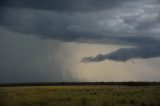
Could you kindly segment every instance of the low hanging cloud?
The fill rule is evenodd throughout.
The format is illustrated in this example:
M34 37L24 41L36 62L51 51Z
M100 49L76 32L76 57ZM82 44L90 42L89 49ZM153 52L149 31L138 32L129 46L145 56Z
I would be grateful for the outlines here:
M82 58L81 62L87 62L85 63L92 62L98 62L106 60L120 61L124 62L130 60L130 59L139 58L144 59L156 57L160 56L160 45L153 45L151 46L144 46L140 47L128 48L122 48L108 54L100 54L94 57L88 57Z

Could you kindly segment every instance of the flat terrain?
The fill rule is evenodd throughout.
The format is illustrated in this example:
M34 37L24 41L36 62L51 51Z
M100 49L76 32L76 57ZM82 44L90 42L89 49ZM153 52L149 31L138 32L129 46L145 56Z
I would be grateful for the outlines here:
M160 86L121 86L115 85L111 86L103 85L85 85L77 86L79 85L75 86L28 86L20 87L21 86L14 87L0 87L0 106L160 106Z

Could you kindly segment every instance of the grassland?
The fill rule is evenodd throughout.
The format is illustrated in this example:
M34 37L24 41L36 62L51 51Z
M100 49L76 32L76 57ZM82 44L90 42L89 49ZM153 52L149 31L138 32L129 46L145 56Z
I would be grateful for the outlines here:
M89 86L85 85L83 86L36 86L16 87L0 87L0 106L160 106L160 86L119 86L113 85L115 86L99 85L91 85Z

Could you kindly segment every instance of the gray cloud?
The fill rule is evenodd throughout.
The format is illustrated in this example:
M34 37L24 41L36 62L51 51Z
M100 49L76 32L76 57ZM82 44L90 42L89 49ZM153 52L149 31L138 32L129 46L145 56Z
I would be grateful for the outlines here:
M71 16L67 14L61 14L53 12L49 12L30 10L20 10L14 9L12 10L8 9L1 14L1 21L0 23L2 27L10 31L21 33L28 35L35 35L40 38L45 39L56 39L69 42L74 41L74 42L95 43L111 44L132 45L143 45L147 43L147 44L158 43L160 39L155 38L156 34L146 31L143 27L144 32L136 30L137 28L132 32L130 28L129 29L127 28L131 25L126 25L125 20L124 22L122 21L127 19L115 18L109 17L111 13L105 17L108 18L104 20L103 14L107 13L105 12L100 13L76 14L72 14ZM140 26L141 24L140 25L136 25L136 27ZM138 23L139 22L135 20L135 22L137 22Z
M122 3L129 0L99 0L100 1L94 0L66 0L45 0L47 1L41 0L13 0L15 1L9 0L1 0L0 3L0 7L3 8L27 8L32 9L45 10L61 12L85 12L96 11L103 10L108 8L112 8L116 6L118 6Z
M157 1L159 0L133 0L135 1L127 0L80 0L82 1L72 0L67 1L65 0L53 0L55 1L49 0L45 1L41 0L14 0L16 1L8 0L2 0L0 4L0 26L9 31L20 34L24 34L29 36L33 35L39 38L44 39L56 39L67 42L97 43L104 44L116 44L121 45L136 46L136 50L132 48L132 50L137 51L137 52L143 50L147 47L160 45L160 30L159 32L160 22L159 18L160 16L160 5ZM122 55L121 52L115 52L116 55ZM126 49L119 49L122 51L126 52ZM154 58L154 53L153 52L153 56L149 55ZM100 56L100 58L104 56Z
M103 61L109 59L107 60L119 61L123 61L123 62L127 61L131 59L138 58L144 59L156 57L160 56L160 45L151 45L153 46L149 45L151 46L146 46L131 48L122 48L108 54L100 54L95 57L88 57L82 58L81 62L98 62Z

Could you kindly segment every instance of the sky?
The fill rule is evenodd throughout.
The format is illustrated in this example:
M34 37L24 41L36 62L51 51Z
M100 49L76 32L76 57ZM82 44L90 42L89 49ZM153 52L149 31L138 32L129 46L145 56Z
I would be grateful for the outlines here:
M0 83L13 82L17 83L22 82L57 82L68 81L72 82L83 81L160 81L160 6L160 0L44 0L1 0L0 3Z

